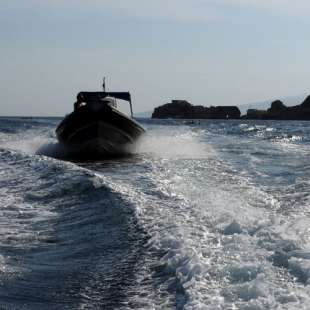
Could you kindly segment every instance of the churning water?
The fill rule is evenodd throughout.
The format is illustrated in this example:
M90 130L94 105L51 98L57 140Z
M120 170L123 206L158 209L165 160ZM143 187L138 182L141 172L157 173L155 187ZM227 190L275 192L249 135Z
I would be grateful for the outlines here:
M160 121L140 120L148 131L131 157L89 162L70 162L61 159L62 149L56 142L54 130L60 119L44 118L0 118L0 305L5 309L229 309L257 310L262 309L310 309L310 122L239 121L202 121L196 124L169 120Z

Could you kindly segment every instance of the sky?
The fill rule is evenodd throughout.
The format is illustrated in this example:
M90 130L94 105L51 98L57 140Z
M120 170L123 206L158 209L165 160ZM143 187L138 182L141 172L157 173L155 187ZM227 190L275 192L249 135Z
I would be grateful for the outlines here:
M185 99L196 105L239 105L247 103L310 93L310 42L309 38L310 20L310 0L158 0L154 1L138 0L26 0L0 0L0 115L22 115L61 116L70 112L77 93L82 90L101 91L102 77L106 75L108 91L131 91L135 112L152 111L155 107L176 99Z

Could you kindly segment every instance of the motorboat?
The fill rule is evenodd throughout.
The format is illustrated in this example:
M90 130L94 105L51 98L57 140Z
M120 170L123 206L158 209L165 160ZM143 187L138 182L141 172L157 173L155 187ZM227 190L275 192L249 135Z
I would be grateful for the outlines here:
M145 130L133 117L133 111L132 107L131 96L129 92L113 92L105 91L105 85L103 92L89 92L83 91L78 93L76 102L74 104L74 111L63 119L56 129L56 135L58 140L66 149L70 155L93 158L94 157L107 157L131 153L138 139L144 134ZM130 106L130 116L120 111L117 107L117 99L128 101Z

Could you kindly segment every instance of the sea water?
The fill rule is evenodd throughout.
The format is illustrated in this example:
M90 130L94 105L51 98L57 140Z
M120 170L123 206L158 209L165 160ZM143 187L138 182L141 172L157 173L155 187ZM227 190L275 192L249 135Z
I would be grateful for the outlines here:
M287 121L219 121L206 120L192 123L179 120L139 120L147 131L132 156L98 161L69 161L62 158L62 149L57 143L54 131L60 119L50 118L0 118L0 306L4 309L228 309L258 310L263 309L310 309L310 123Z

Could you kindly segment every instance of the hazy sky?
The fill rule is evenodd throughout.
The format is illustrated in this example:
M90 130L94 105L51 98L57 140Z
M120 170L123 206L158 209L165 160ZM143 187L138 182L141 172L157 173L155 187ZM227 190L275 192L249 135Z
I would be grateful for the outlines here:
M102 75L107 75L108 89L119 91L131 91L134 102L134 112L147 111L174 98L186 99L194 104L211 105L238 105L256 101L310 92L310 18L310 0L156 0L152 1L140 0L88 0L0 0L0 115L62 115L71 111L76 93L81 90L101 90Z

